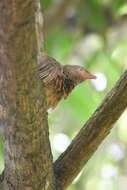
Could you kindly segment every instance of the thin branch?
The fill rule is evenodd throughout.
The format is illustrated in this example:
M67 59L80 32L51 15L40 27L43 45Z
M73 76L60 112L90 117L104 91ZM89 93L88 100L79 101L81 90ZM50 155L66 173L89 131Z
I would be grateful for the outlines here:
M63 0L61 1L55 5L53 5L55 6L51 8L46 15L44 26L44 31L46 32L53 28L53 26L60 22L64 17L68 9L72 4L79 1L80 0Z
M86 123L75 138L74 139L71 144L67 149L58 159L54 164L54 168L56 177L57 184L58 182L59 189L64 189L70 184L91 157L96 150L100 144L104 139L110 132L113 127L113 124L118 120L120 116L127 106L127 71L124 72L126 73L124 73L116 84L114 88L109 92L107 96L99 107L92 116Z
M78 0L62 0L58 2L53 6L49 9L45 16L44 29L45 34L46 32L51 31L54 26L62 22L65 18L66 13L70 7L74 5L76 3L80 1ZM107 28L116 27L123 24L124 23L126 23L127 18L126 16L122 16L117 19L115 18L114 17L110 8L111 7L103 6L102 5L101 9L106 22ZM84 26L82 26L84 31L85 31L85 34L90 33L100 33L101 31L97 28L90 27L89 24L85 24L85 22L84 21ZM84 17L87 18L88 16L86 11L84 11ZM86 3L87 5L87 1L83 3ZM88 9L87 6L86 9ZM85 7L85 4L84 5Z

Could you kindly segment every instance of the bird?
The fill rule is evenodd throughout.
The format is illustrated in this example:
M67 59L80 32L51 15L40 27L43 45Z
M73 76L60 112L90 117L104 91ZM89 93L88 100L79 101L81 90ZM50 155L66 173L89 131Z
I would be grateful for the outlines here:
M96 76L87 71L83 66L75 65L64 65L60 64L57 60L43 53L39 58L39 65L38 67L40 79L43 83L44 89L46 94L47 110L56 108L56 107L58 104L62 99L66 99L75 87L88 79L96 79Z

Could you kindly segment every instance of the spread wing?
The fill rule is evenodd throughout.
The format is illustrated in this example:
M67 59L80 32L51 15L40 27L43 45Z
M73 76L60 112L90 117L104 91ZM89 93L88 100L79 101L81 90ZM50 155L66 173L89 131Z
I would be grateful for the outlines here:
M44 55L44 56L40 58L39 70L40 78L43 80L44 84L47 84L58 77L59 76L61 78L63 74L63 67L54 59L48 56Z

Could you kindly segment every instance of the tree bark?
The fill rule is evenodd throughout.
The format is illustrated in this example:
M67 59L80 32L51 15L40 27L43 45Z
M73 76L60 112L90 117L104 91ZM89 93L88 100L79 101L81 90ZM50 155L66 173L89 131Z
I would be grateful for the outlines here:
M40 5L38 0L33 1L29 0L1 0L0 3L0 125L4 130L5 152L5 170L3 176L0 177L1 185L0 183L1 190L54 190L54 181L52 165L52 156L49 141L49 139L45 101L43 87L40 83L39 77L37 71L37 63L38 61L37 56L42 48L39 42L41 24L38 19L40 10Z
M107 96L102 103L91 117L86 123L75 138L74 139L71 144L67 149L58 159L54 164L54 168L58 186L61 190L66 189L67 186L72 183L73 180L87 162L91 157L105 137L108 135L113 127L113 125L118 119L127 106L127 71L125 71L125 72L121 77L114 87Z

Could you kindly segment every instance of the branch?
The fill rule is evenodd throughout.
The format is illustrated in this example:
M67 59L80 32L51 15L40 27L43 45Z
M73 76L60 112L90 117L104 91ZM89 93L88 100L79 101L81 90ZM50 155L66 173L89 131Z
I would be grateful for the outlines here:
M71 144L63 154L58 158L54 164L54 168L57 182L59 187L63 190L64 189L70 184L94 153L100 144L104 139L110 132L113 127L113 125L118 119L127 106L127 71L124 72L126 73L124 73L116 84L114 88L109 92L107 96L99 107L91 117L86 123L75 138L74 139Z
M49 10L47 14L46 15L44 26L44 31L46 32L52 29L54 25L58 24L61 20L63 20L65 15L67 11L73 3L80 1L78 0L61 0L60 2L55 5L50 9Z
M77 2L81 2L78 0L62 0L58 2L55 5L49 9L45 16L44 29L44 31L45 33L51 30L52 30L53 27L58 24L65 19L66 12L67 12L69 8L75 4ZM107 6L102 6L101 8L101 12L102 12L106 22L107 28L111 28L114 27L114 28L124 23L126 23L127 18L125 17L127 16L122 16L117 19L113 17L112 10ZM84 34L91 33L99 33L102 31L102 27L101 30L97 28L89 26L89 22L88 24L84 22L83 21L84 25L82 25L83 31L86 33ZM85 18L89 17L89 14L86 13L90 11L89 10L87 6L87 1L83 3L84 8L86 3L86 11L83 9L83 18ZM82 13L82 10L80 10L81 11Z

